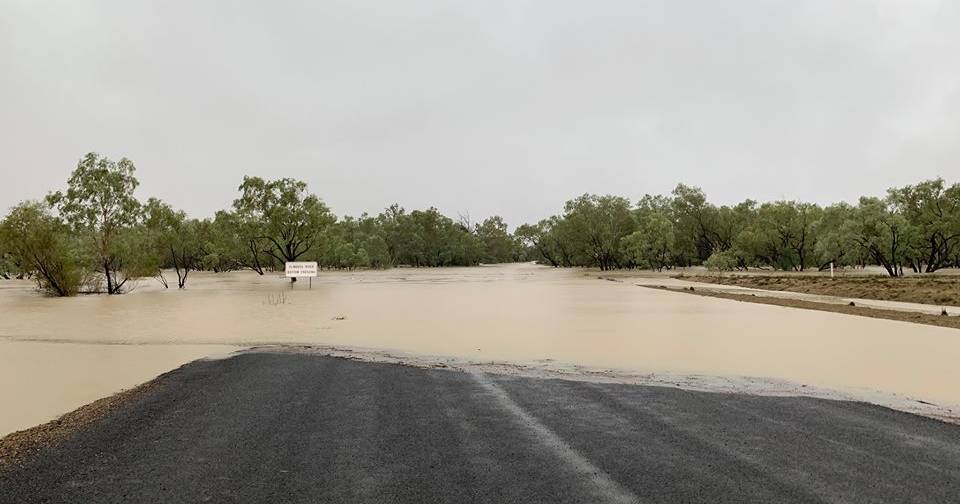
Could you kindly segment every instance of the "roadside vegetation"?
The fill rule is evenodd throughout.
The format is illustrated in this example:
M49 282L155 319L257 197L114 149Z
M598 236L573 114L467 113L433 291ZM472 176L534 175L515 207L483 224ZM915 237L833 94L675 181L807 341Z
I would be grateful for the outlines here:
M301 180L243 177L232 205L209 218L193 218L156 198L141 201L134 195L139 185L132 160L115 161L91 152L82 158L63 189L50 193L44 201L27 201L11 209L0 223L0 278L31 278L49 295L68 296L80 293L120 294L129 289L129 279L153 277L167 286L185 287L193 270L219 272L246 269L262 274L281 269L285 261L310 260L327 269L460 266L517 261L535 261L556 267L596 267L603 270L644 268L660 271L703 264L720 274L756 268L787 271L880 265L889 277L902 277L906 272L931 273L944 268L960 267L960 184L947 185L941 178L890 190L884 197L865 196L855 205L839 203L824 207L797 201L756 202L750 199L732 206L711 204L701 189L680 183L669 195L645 195L635 203L624 197L585 194L567 202L560 214L510 230L506 222L497 215L475 224L467 216L453 219L432 208L409 211L395 204L376 215L338 217ZM163 276L172 269L177 279Z

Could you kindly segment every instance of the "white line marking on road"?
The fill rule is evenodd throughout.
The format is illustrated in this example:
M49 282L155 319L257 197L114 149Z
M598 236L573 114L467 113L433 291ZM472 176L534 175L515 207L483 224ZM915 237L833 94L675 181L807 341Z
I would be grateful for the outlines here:
M519 419L521 423L529 427L539 441L561 459L568 463L573 470L583 478L597 499L592 502L619 503L639 503L640 499L629 490L614 480L606 473L581 454L549 428L513 401L505 391L481 372L472 372L473 377L486 390L509 412Z

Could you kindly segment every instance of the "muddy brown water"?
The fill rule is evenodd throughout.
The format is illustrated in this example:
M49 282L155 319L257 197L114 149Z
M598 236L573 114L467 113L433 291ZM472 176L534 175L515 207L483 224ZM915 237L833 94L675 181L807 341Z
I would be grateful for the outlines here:
M101 396L137 383L198 356L245 346L280 343L372 348L485 361L531 362L546 359L598 368L613 368L627 371L771 377L842 390L863 388L960 405L960 330L686 295L602 280L578 270L559 270L527 264L470 268L412 269L360 272L322 272L309 290L306 280L292 286L278 275L192 273L186 291L164 290L154 281L141 281L133 292L123 296L87 296L65 299L39 297L28 282L0 282L0 367L0 402L32 413L11 420L9 413L0 414L0 435L31 422L67 411L91 395ZM73 399L59 404L55 394Z

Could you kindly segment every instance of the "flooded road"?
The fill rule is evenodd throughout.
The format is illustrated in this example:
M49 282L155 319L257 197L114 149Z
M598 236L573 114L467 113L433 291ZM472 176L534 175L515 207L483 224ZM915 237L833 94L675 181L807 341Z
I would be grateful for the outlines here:
M251 345L289 343L371 348L488 361L530 362L545 359L588 366L646 372L771 377L836 389L866 388L951 404L960 404L960 332L950 329L672 293L601 280L577 270L560 270L523 264L470 268L412 269L360 272L322 272L309 290L306 280L292 286L279 276L239 272L225 274L191 273L187 291L163 290L156 281L141 281L135 292L122 296L85 296L67 299L40 298L27 282L0 282L0 362L16 362L21 352L44 353L54 343L149 345ZM29 385L33 380L10 381L10 376L0 375L0 399L11 396L16 383ZM69 375L94 366L78 363L62 372ZM162 354L153 346L144 348L143 359ZM118 367L128 358L119 354L108 359ZM48 344L32 350L30 341ZM28 376L41 370L19 369ZM67 381L63 387L85 386Z

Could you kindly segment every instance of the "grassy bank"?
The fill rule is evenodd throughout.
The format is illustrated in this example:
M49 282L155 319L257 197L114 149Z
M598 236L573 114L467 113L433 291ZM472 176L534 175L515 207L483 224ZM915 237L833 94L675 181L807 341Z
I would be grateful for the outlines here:
M786 275L729 275L719 278L715 275L685 275L677 278L691 281L762 289L844 297L918 303L935 305L960 306L960 277L953 275L894 278L875 276L847 276L831 278L826 276Z

